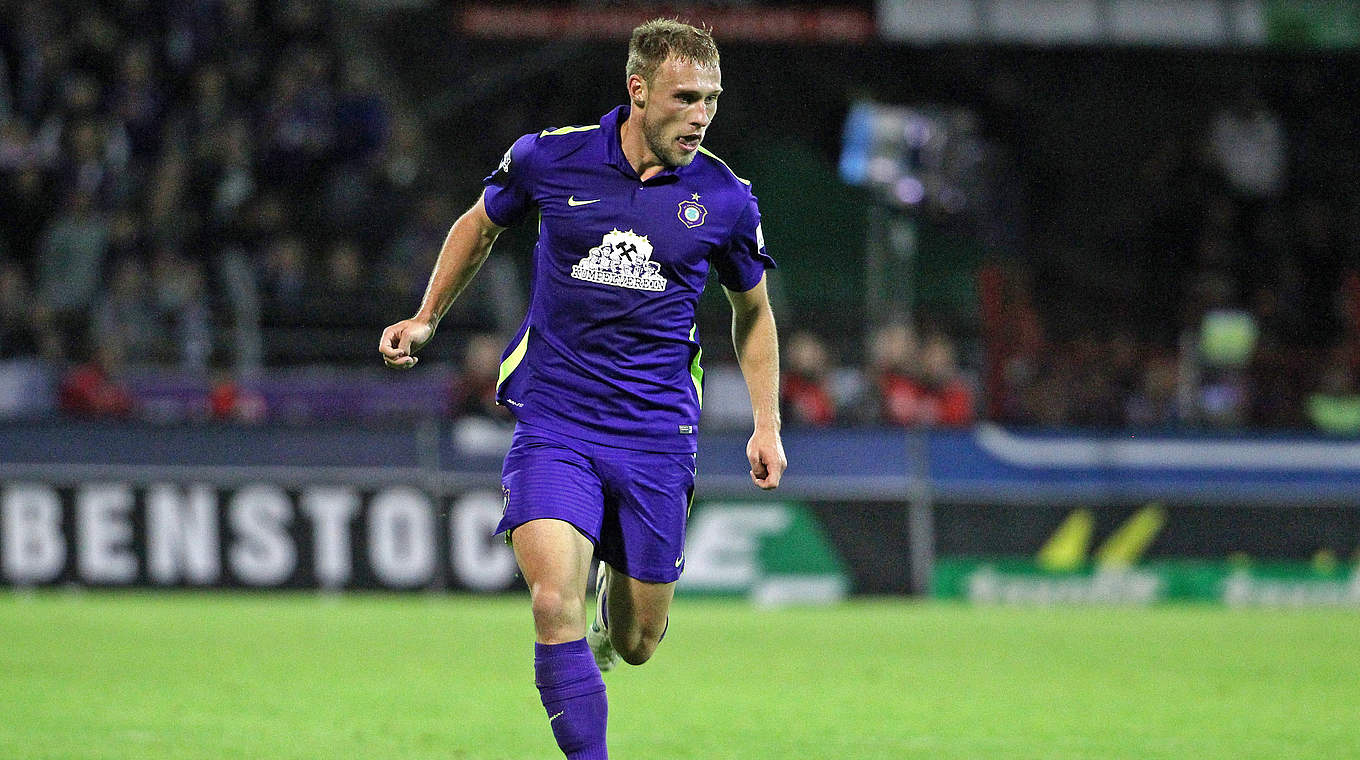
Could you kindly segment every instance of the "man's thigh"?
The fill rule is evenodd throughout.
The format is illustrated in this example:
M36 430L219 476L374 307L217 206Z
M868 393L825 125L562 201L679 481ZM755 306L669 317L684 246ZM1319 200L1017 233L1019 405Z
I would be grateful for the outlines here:
M673 584L683 572L686 522L694 485L694 455L686 453L623 452L606 458L596 458L596 464L604 482L606 502L597 555L617 572L647 584Z
M514 542L517 527L534 520L547 519L560 520L573 526L593 544L599 544L605 509L604 485L591 460L579 451L551 439L517 430L512 445L505 458L502 476L502 486L505 502L504 514L495 532L504 533Z

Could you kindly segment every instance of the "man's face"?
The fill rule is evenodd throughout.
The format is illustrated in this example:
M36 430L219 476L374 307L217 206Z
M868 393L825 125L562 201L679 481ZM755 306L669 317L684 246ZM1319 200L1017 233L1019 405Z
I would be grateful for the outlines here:
M721 90L721 75L718 66L702 67L670 57L659 66L651 81L643 83L643 134L649 149L665 167L687 166L694 158L717 109L717 100Z

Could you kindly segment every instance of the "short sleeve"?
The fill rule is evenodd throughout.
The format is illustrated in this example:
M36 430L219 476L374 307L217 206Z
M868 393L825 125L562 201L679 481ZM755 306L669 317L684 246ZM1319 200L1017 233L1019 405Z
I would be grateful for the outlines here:
M752 195L726 246L715 255L713 262L720 283L729 290L736 292L744 292L758 285L766 269L777 267L775 261L767 254L761 227L761 220L756 198Z
M536 135L527 134L516 141L505 153L495 171L484 179L484 205L488 216L493 223L501 227L512 226L525 216L534 204L533 197L529 188L532 171L529 158L536 145Z

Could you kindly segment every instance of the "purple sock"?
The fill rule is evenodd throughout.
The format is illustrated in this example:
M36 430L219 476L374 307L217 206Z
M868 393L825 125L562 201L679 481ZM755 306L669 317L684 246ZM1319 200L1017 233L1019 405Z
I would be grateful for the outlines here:
M569 760L607 760L606 731L608 706L604 683L591 651L584 638L575 641L549 645L535 643L535 680L553 732L558 745Z

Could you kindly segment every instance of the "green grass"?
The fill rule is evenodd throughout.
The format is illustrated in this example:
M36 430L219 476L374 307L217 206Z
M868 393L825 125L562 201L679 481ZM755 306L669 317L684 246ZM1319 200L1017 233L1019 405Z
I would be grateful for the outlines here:
M977 608L952 604L863 601L832 607L758 611L743 603L682 598L677 601L668 638L649 665L609 673L611 753L616 760L999 758L1192 758L1196 760L1360 757L1360 617L1349 611L1232 610L1206 606L1123 608ZM526 599L447 596L46 592L34 594L0 593L0 759L314 758L520 760L559 757L532 684L530 619Z

